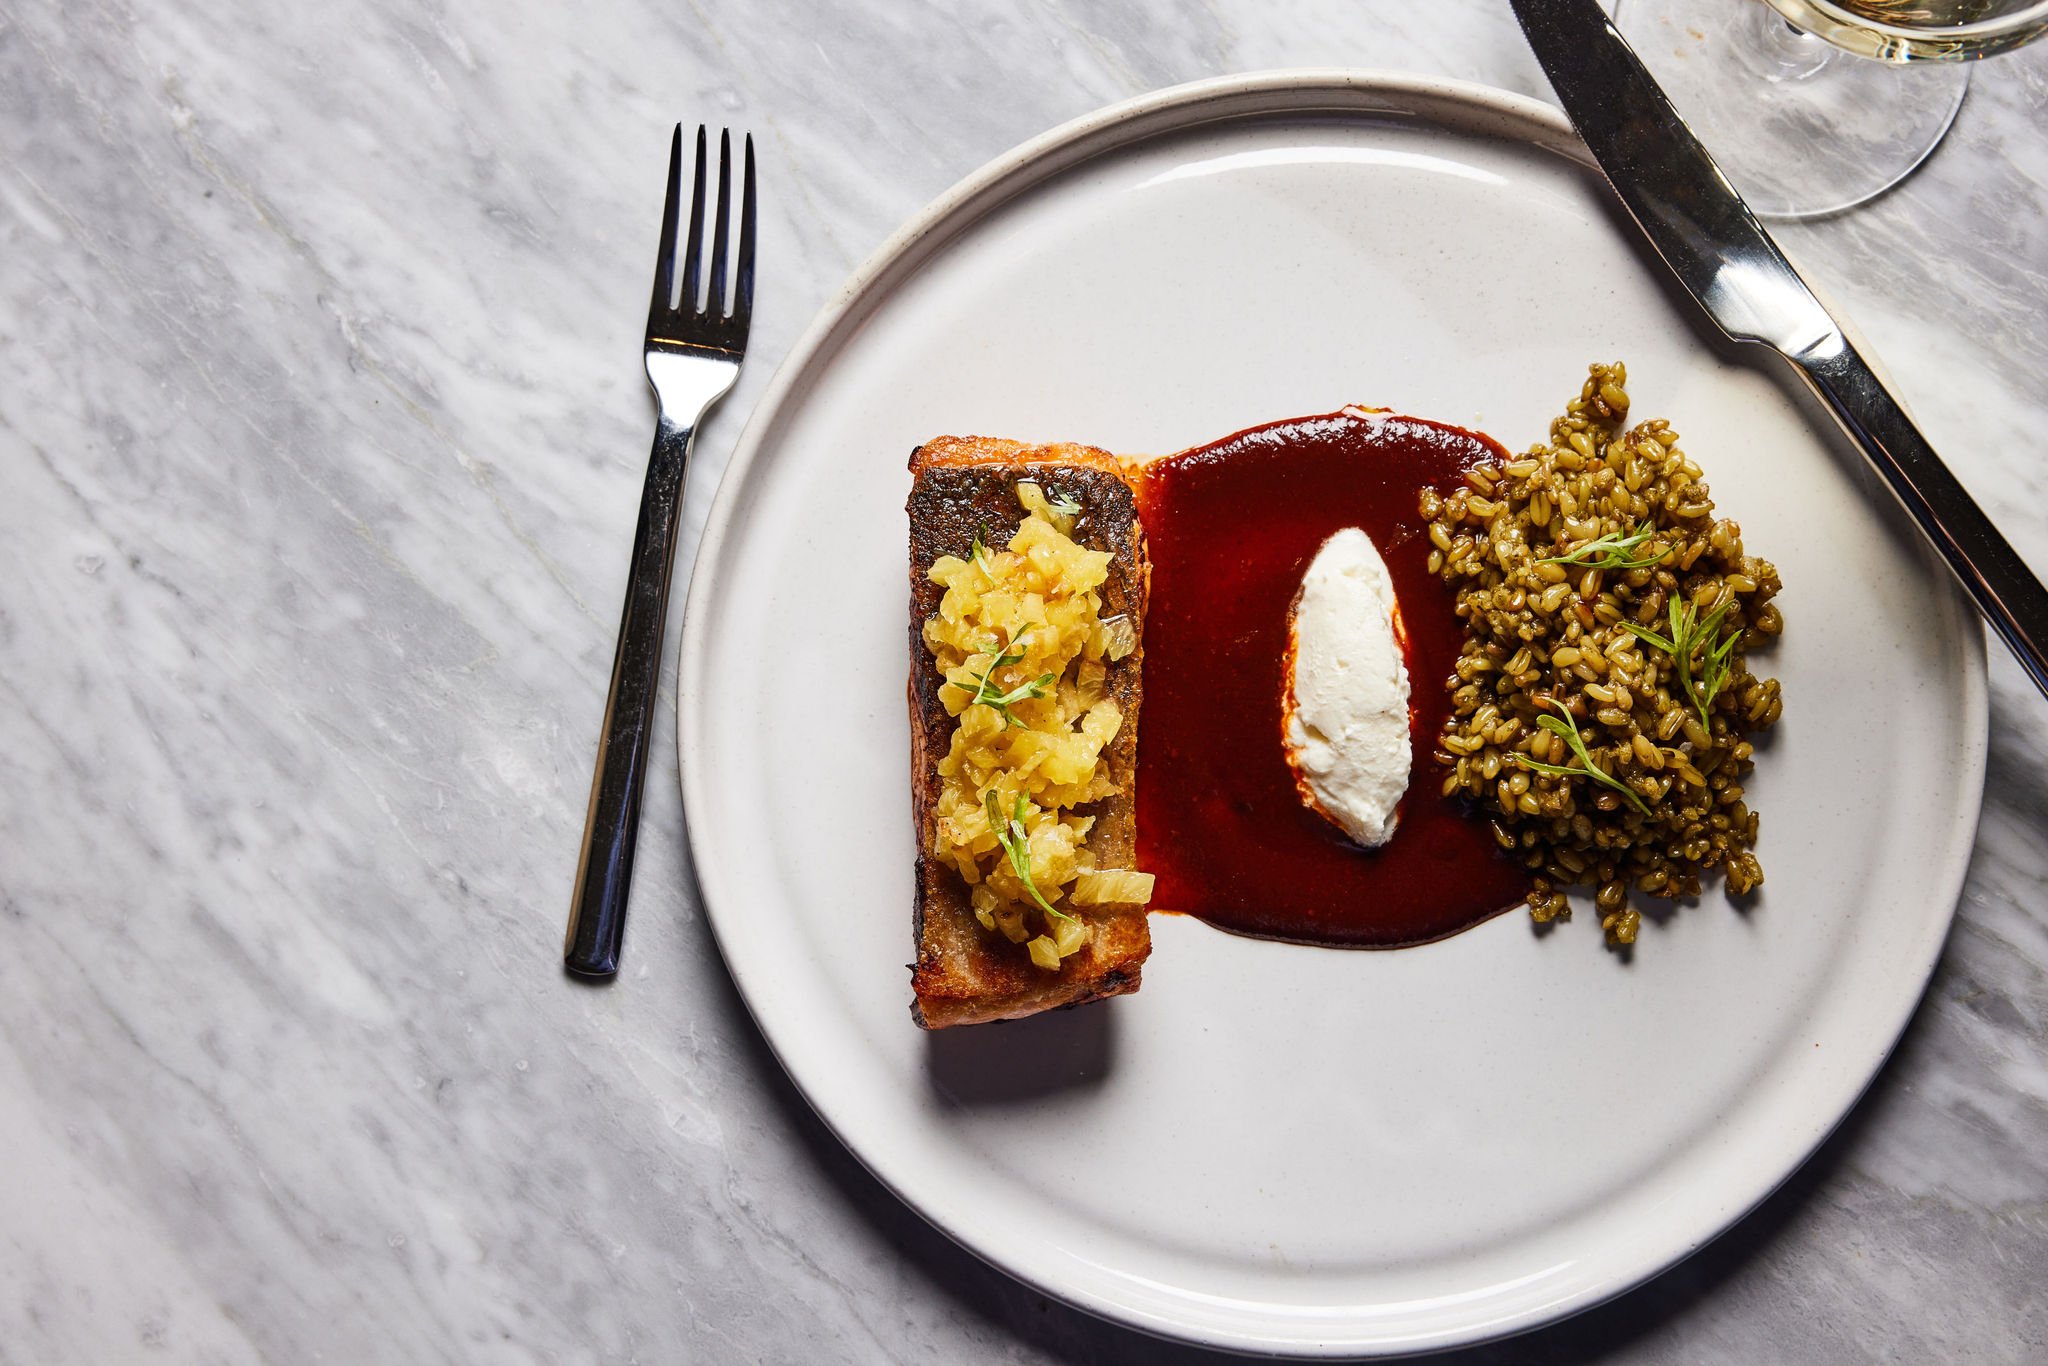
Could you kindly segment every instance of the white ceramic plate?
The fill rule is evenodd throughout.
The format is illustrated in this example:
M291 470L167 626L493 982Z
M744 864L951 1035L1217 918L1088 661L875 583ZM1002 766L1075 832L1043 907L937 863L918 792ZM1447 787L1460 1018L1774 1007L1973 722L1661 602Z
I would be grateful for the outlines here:
M1726 357L1618 218L1562 117L1536 102L1470 85L1394 76L1300 72L1236 78L1153 94L1063 127L980 171L917 218L858 273L790 358L746 432L719 494L690 593L681 669L681 765L697 870L722 952L764 1035L824 1120L882 1181L965 1247L1053 1296L1154 1333L1217 1345L1308 1356L1407 1351L1501 1336L1597 1303L1685 1256L1750 1209L1813 1151L1879 1068L1924 988L1959 891L1981 794L1986 720L1982 635L1944 579L1775 383ZM1781 565L1788 633L1765 667L1783 678L1787 711L1750 785L1769 885L1745 914L1717 893L1646 932L1631 962L1605 951L1592 914L1542 936L1517 912L1425 949L1348 953L1248 940L1161 915L1141 994L1017 1025L922 1035L907 1015L913 839L907 786L905 458L939 432L1080 440L1129 453L1173 450L1267 420L1367 402L1487 430L1514 449L1538 438L1594 359L1626 359L1638 413L1671 417L1753 549Z

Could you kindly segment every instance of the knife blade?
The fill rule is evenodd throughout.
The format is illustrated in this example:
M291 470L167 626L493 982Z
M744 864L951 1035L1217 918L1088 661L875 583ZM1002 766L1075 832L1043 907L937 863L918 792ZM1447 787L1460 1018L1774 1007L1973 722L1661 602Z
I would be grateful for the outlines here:
M1946 466L1736 192L1595 0L1511 0L1523 31L1565 110L1606 177L1657 253L1727 337L1775 350L1793 365L1947 563L1986 619L2044 694L2048 694L2048 591Z

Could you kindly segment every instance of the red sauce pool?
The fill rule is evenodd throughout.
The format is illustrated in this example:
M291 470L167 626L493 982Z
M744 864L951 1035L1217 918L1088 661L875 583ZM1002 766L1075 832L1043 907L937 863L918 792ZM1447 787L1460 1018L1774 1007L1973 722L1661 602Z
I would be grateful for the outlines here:
M1445 687L1463 642L1447 588L1427 571L1428 540L1416 497L1425 484L1449 490L1475 462L1503 457L1491 439L1447 425L1392 415L1364 418L1340 413L1264 425L1151 464L1141 492L1153 574L1145 630L1145 691L1139 736L1138 865L1158 876L1154 907L1191 914L1222 929L1263 937L1330 945L1388 948L1428 942L1467 929L1518 902L1528 890L1524 873L1499 853L1487 825L1442 798L1432 745L1450 711ZM1359 849L1301 801L1281 744L1281 708L1290 608L1308 564L1328 536L1349 525L1365 530L1387 564L1402 610L1411 693L1412 769L1395 836L1376 852Z

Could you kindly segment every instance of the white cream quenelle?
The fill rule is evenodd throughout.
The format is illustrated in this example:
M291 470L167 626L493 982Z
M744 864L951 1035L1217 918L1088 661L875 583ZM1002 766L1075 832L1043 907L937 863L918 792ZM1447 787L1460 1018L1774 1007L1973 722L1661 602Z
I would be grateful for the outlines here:
M1399 609L1389 572L1371 539L1359 528L1344 528L1325 541L1307 569L1291 620L1283 716L1283 744L1304 803L1335 824L1354 842L1369 849L1383 845L1393 836L1411 765L1410 686L1403 655Z

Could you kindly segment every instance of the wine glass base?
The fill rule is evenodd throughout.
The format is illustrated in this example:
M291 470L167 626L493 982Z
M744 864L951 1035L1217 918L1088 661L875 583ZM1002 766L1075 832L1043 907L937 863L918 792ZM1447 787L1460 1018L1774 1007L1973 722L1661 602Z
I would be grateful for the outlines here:
M1704 4L1697 0L1621 0L1615 16L1620 29L1739 192L1760 216L1777 219L1819 218L1863 204L1909 176L1937 146L1957 115L1968 84L1968 66L1952 62L1886 63L1855 55L1795 28L1758 0Z

